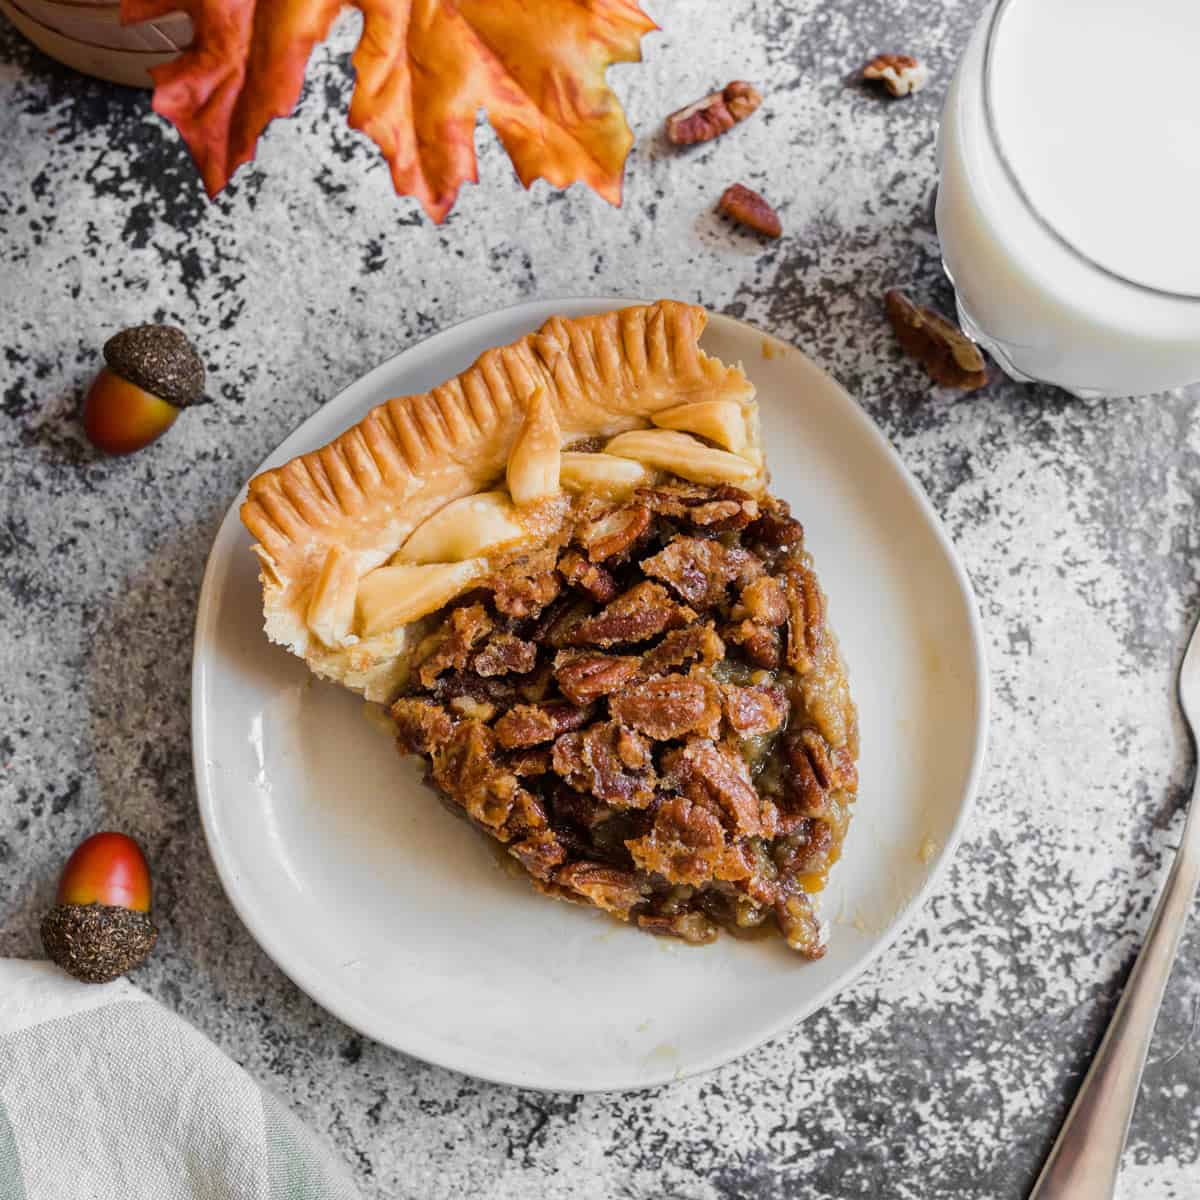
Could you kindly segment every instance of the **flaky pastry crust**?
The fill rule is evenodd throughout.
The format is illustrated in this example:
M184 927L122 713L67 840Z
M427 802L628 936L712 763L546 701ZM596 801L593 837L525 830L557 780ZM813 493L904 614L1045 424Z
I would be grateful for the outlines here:
M427 393L391 399L329 444L252 479L241 513L260 563L266 633L306 661L314 671L379 700L387 698L403 677L405 652L422 630L421 619L482 578L501 558L554 536L578 501L580 479L662 469L676 454L672 438L694 438L685 459L706 477L731 467L741 489L760 492L765 482L752 386L740 369L705 355L697 343L707 321L704 309L672 300L579 318L553 317L534 333L483 354L468 370ZM447 550L448 563L420 567L389 564L419 526L457 500L470 520L471 505L463 497L478 497L478 527L492 530L490 548L465 559ZM613 447L623 470L573 454L562 483L552 442L557 435L560 453L586 439L600 449L614 436L654 428L654 415L664 412L666 431ZM394 577L406 590L381 602L378 596ZM362 580L385 565L391 574L363 589Z

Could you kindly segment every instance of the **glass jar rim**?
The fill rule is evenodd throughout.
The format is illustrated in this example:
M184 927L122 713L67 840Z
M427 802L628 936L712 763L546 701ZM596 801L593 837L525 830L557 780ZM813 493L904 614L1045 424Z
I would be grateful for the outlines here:
M992 71L998 31L1003 14L1018 0L997 0L988 24L980 82L985 126L993 149L1009 182L1032 218L1050 237L1073 256L1109 278L1144 294L1174 301L1200 303L1200 293L1157 287L1132 278L1105 265L1083 250L1053 224L1039 209L1021 181L1000 137L992 101L993 89Z

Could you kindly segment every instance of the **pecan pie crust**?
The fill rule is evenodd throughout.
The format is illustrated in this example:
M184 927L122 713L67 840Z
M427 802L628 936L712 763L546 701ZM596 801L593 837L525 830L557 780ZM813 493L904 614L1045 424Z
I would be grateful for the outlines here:
M638 489L622 501L580 500L557 543L508 563L446 609L416 652L406 686L390 708L401 750L425 758L429 780L449 805L506 848L541 892L598 908L651 932L702 944L728 932L777 931L801 956L817 958L825 946L811 899L840 853L857 787L858 722L801 527L781 501L728 486L670 481Z

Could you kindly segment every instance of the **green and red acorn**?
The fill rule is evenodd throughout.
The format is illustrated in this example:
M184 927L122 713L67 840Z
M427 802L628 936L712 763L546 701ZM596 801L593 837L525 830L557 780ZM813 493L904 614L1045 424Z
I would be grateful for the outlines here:
M127 454L147 446L168 430L183 409L201 401L206 373L202 362L183 331L173 326L151 324L122 330L107 341L102 349L105 363L85 397L83 416L84 429L90 441L101 450L114 455Z
M144 962L157 941L158 931L150 916L151 884L148 864L137 843L122 833L100 832L81 843L68 860L59 883L56 906L43 918L40 931L47 956L76 978L86 982L104 983L116 978Z

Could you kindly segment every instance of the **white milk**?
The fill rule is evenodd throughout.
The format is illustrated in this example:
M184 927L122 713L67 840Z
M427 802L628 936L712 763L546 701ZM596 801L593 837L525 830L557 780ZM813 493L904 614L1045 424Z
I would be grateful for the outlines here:
M955 285L961 321L1013 376L1052 382L1084 395L1138 395L1200 381L1200 0L1002 0L977 28L948 94L939 135L940 181L936 219L946 268Z

